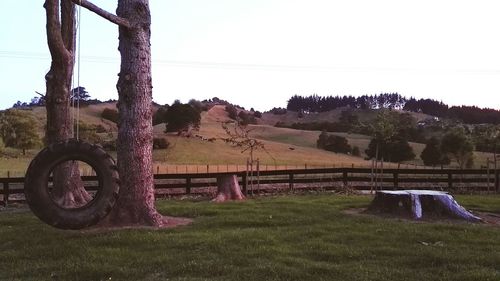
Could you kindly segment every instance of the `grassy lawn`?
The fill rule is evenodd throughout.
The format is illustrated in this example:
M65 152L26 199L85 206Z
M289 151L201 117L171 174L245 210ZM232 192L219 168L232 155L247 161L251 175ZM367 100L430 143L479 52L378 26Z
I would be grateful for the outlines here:
M0 280L385 280L500 280L500 228L483 225L460 223L416 223L393 219L385 219L362 215L347 215L341 211L349 208L366 206L371 198L361 196L309 195L260 198L240 203L215 204L207 202L177 201L158 201L158 208L162 213L195 218L192 225L175 229L159 230L127 230L100 232L61 231L43 224L27 211L0 211ZM467 206L486 211L500 212L500 197L459 196L458 200Z

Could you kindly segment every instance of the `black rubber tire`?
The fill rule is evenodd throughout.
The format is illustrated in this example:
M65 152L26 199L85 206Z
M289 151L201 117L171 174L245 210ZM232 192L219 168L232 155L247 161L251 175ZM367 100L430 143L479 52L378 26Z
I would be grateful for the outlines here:
M25 179L24 188L26 200L30 208L36 216L46 223L57 228L68 229L80 229L91 226L96 224L110 212L117 200L119 188L119 178L116 164L112 157L108 154L99 146L76 140L69 140L53 144L41 150L31 162L28 168ZM100 189L92 201L81 207L75 208L64 208L60 206L52 200L48 187L49 178L52 172L60 163L73 160L78 160L86 163L92 167L96 173L100 185Z

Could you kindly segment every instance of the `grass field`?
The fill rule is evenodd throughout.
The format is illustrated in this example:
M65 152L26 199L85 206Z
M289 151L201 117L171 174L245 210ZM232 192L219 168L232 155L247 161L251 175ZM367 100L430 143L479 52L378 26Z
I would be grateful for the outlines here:
M150 229L103 231L61 231L42 224L29 211L9 210L0 211L0 280L347 280L479 280L500 280L500 228L486 225L445 222L413 222L362 215L347 215L342 210L367 206L371 198L362 196L308 195L259 198L238 203L215 204L207 202L181 201L158 201L157 206L162 213L193 218L191 225L175 229L157 230ZM500 196L461 196L457 199L466 206L485 211L500 212Z
M220 122L229 120L223 106L216 106L207 112L203 112L200 131L195 133L207 138L217 138L215 142L204 141L198 138L189 138L179 137L174 134L164 135L165 124L161 124L154 127L154 133L156 137L166 137L172 145L166 150L155 150L153 156L154 164L153 168L155 172L174 172L179 171L200 172L208 170L205 166L209 165L209 171L237 170L228 166L239 165L238 170L244 169L248 153L241 153L241 149L232 147L224 143L220 138L227 137L222 129ZM359 147L363 156L359 157L333 153L315 148L320 131L308 131L296 130L265 125L250 125L251 136L262 141L265 145L267 153L261 150L256 152L255 157L260 159L260 163L268 168L306 167L349 167L353 165L357 167L369 167L371 162L364 160L364 152L370 141L370 136L342 133L333 133L347 138L350 145ZM24 176L27 166L38 150L36 149L28 151L27 155L21 155L21 151L8 148L0 156L0 177L12 176L11 177ZM99 124L111 130L116 132L116 124L100 118L100 114L104 108L115 108L115 103L104 103L81 108L80 117L83 122L90 124ZM45 107L35 107L31 111L39 124L39 128L43 128L45 121ZM402 164L411 164L424 165L418 156L424 148L424 144L411 143L417 159ZM475 152L475 167L485 166L487 158L492 158L492 154ZM307 117L310 118L332 118L341 111L331 111L333 112ZM290 111L287 115L282 116L270 114L267 118L296 118ZM362 118L368 118L376 112L368 112ZM385 167L397 167L397 164L385 164ZM111 156L116 157L115 152L110 152Z

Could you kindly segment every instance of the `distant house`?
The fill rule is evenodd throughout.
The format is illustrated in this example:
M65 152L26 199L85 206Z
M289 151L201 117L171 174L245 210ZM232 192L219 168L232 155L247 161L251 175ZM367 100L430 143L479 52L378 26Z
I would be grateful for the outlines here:
M439 117L431 117L417 122L417 126L420 127L436 126L440 126L442 125Z

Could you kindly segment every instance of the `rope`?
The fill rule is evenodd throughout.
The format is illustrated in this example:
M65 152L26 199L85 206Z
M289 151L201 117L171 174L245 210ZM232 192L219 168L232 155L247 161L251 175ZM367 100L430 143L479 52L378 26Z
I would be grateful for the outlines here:
M78 58L77 79L77 110L76 129L76 139L79 140L79 131L80 109L80 88L81 90L80 84L81 62L81 2L80 0L80 5L78 6L77 19L77 26L78 38L77 49L78 55L77 53Z

